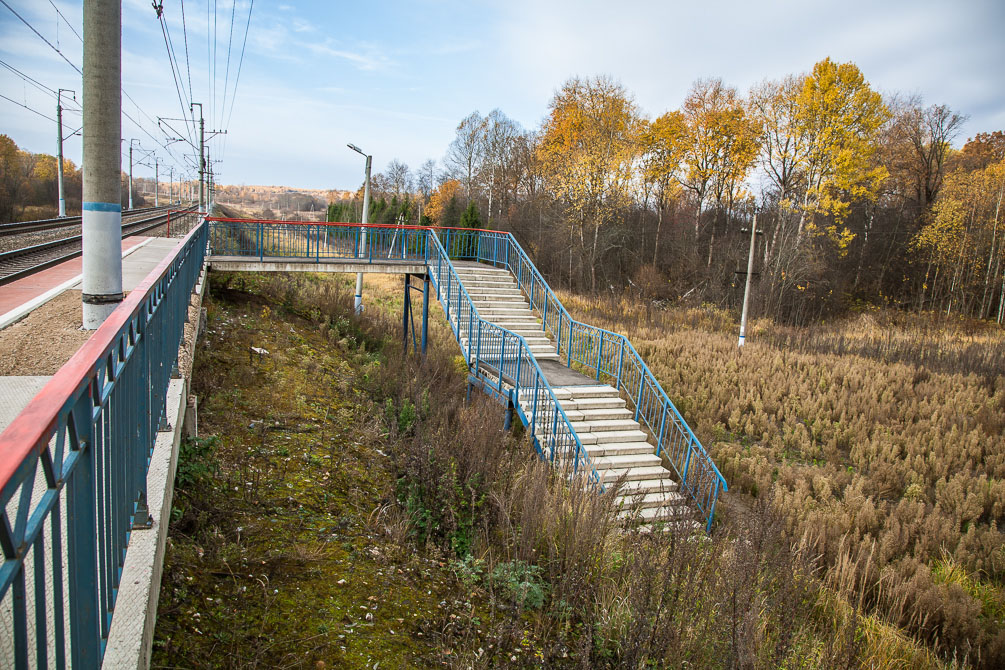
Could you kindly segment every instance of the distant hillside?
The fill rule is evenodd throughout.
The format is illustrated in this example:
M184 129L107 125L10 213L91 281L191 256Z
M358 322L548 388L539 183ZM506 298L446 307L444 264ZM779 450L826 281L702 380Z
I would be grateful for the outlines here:
M217 202L238 207L250 213L265 218L315 220L323 220L328 203L347 197L351 197L352 193L347 191L316 189L301 189L285 186L247 185L217 185Z

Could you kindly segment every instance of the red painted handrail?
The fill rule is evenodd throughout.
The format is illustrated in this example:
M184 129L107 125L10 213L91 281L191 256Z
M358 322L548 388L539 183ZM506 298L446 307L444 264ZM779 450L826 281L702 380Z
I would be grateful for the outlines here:
M385 229L406 230L425 230L429 231L446 230L459 230L489 233L501 233L505 231L476 228L449 227L368 223L364 224L347 222L322 222L295 220L251 219L220 217L206 217L207 221L234 223L258 224L260 223L273 224L307 225L320 226L381 228Z
M198 225L182 239L172 252L153 269L147 276L123 301L70 359L59 370L0 435L0 490L4 489L28 456L40 453L48 444L61 412L72 397L89 382L89 378L118 341L120 331L137 313L151 288L162 278L179 252L198 230Z

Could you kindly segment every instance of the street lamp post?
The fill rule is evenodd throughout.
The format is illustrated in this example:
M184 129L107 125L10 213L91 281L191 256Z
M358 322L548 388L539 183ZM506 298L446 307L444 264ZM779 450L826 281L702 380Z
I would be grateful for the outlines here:
M746 327L748 315L748 309L751 286L751 277L753 273L754 257L756 239L756 235L760 233L757 229L757 217L755 212L750 229L751 234L746 277L741 317L740 329L738 343L738 347L743 347L745 343Z
M350 143L346 146L352 150L364 156L366 160L365 165L365 176L363 206L361 221L362 226L358 256L362 256L366 249L367 241L367 230L365 226L367 222L370 196L370 181L372 156L367 154L355 145ZM354 299L354 308L357 314L363 311L362 295L363 273L359 272L357 275L356 287Z

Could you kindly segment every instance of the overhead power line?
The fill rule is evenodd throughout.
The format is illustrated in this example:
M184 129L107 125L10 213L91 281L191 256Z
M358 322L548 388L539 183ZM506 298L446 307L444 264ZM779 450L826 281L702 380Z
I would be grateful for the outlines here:
M27 105L17 101L2 94L0 94L0 98L8 101L31 112L56 124L56 119L53 118Z

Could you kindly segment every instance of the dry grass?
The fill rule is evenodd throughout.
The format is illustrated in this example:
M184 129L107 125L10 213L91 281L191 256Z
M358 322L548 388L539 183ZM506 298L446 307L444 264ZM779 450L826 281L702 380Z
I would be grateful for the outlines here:
M784 519L787 537L818 558L826 582L852 601L860 594L866 611L920 639L945 658L965 659L977 667L1005 667L1005 624L1000 603L1005 602L1005 450L1001 434L1005 423L1005 336L1000 329L974 322L878 312L816 329L798 330L755 321L746 348L737 351L734 323L728 315L712 309L658 311L626 301L594 300L564 294L562 298L577 318L627 334L711 451L732 487L724 505L737 511L751 498L771 498ZM945 577L946 560L967 574L965 583Z

